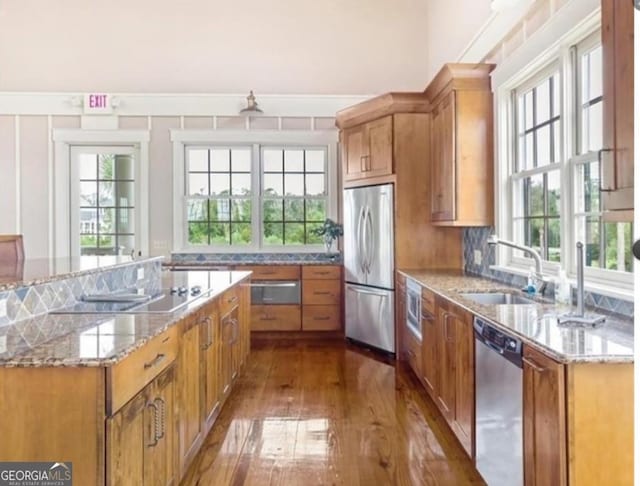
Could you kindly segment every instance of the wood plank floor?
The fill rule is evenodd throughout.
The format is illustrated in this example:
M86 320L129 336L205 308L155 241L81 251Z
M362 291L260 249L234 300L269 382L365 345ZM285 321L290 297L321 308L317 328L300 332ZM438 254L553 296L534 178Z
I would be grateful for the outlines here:
M404 368L397 369L368 353L341 342L278 342L254 342L248 365L183 482L185 486L304 485L380 486L385 485L480 485L484 483L415 378Z

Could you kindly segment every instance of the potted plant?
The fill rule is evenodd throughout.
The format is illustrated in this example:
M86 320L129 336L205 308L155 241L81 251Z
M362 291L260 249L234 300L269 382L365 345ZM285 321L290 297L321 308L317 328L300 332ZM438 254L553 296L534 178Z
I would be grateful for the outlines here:
M315 229L313 232L315 234L323 237L327 252L330 253L332 250L333 243L339 236L343 236L343 227L341 224L337 223L331 219L327 218L321 227Z

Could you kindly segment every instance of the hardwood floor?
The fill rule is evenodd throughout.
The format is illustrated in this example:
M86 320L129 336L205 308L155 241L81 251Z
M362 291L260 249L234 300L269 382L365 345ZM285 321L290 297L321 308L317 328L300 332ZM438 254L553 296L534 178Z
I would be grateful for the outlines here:
M347 486L416 485L484 485L459 444L455 440L416 379L404 368L397 369L368 353L338 341L329 342L287 341L254 342L248 365L183 482L185 486L268 485L343 485Z

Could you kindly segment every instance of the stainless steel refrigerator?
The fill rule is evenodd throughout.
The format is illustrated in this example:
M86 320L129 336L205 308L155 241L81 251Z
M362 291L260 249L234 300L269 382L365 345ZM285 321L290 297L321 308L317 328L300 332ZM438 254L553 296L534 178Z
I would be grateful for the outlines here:
M345 329L346 337L388 352L395 353L394 322L394 238L393 184L344 189L344 255L345 277Z

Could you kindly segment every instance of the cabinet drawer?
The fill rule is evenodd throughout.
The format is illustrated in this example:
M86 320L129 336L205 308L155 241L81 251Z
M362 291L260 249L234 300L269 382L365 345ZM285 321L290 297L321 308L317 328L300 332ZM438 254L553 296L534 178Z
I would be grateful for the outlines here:
M179 326L176 325L169 329L129 355L122 361L107 370L107 414L111 415L117 411L157 376L162 371L168 367L176 358L178 350L178 332Z
M342 283L338 280L308 280L303 282L303 305L340 305Z
M434 293L424 287L422 290L422 308L432 315L435 315L435 297Z
M305 331L335 331L341 329L340 306L336 305L305 305L303 309L302 329Z
M341 266L319 265L313 265L311 266L302 266L302 276L304 280L310 279L333 280L341 280Z
M239 291L236 285L233 288L229 289L222 294L219 298L218 304L221 316L228 314L233 308L239 304Z
M273 266L265 265L256 265L254 266L248 266L238 267L239 270L252 271L252 280L300 280L300 265L277 265Z
M300 306L294 305L256 305L251 307L251 331L299 331L301 328L301 313Z

